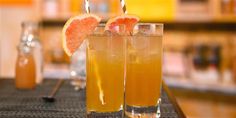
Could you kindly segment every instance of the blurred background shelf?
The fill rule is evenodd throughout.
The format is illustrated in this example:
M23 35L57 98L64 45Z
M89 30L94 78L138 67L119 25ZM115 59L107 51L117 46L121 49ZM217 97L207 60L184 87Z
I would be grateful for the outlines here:
M164 37L163 44L164 48L163 75L166 82L170 87L187 116L191 118L206 118L211 117L232 118L236 118L236 96L236 21L236 0L125 0L128 13L138 15L142 22L159 22L164 23ZM0 66L0 77L10 78L14 77L17 52L16 47L19 43L20 33L21 32L20 25L23 21L31 20L39 22L41 25L40 40L43 46L44 66L44 77L49 78L62 78L71 79L70 63L71 59L64 53L61 43L61 31L64 24L69 17L83 13L85 13L83 0L4 0L0 0ZM107 19L114 16L122 14L119 0L90 0L91 13L98 15L104 19ZM196 77L195 71L199 71L210 74L212 76L200 76ZM226 75L223 73L227 71Z
M176 68L189 68L194 62L194 56L198 56L193 50L199 48L195 45L201 45L200 47L205 47L210 48L215 45L220 48L220 66L217 70L223 70L227 69L232 70L232 75L234 75L235 66L236 34L235 35L236 27L236 0L147 0L126 0L127 8L128 13L138 15L142 22L160 22L165 24L165 33L163 42L165 53L172 53L182 55L173 58L177 60L191 60L186 64L181 63L183 67L176 66ZM70 64L70 59L64 52L61 46L61 30L66 21L69 17L83 13L85 13L83 0L26 0L21 2L14 0L1 2L1 21L6 21L6 23L1 24L1 31L3 35L1 35L1 39L0 68L0 76L14 76L14 66L16 54L15 46L18 44L20 33L20 23L25 20L32 20L39 21L42 27L41 30L40 39L43 45L43 50L45 63L45 67L51 64ZM90 0L91 13L101 16L105 20L111 17L118 15L122 13L119 0ZM8 44L12 44L8 55L5 50ZM187 74L182 72L179 74ZM186 55L187 51L190 54Z
M197 92L213 93L218 94L222 94L231 96L235 96L236 94L236 85L232 83L227 83L225 84L220 82L210 83L207 84L203 82L205 81L195 81L190 78L186 78L170 77L164 77L165 79L166 84L170 87L176 89L180 89L189 90Z

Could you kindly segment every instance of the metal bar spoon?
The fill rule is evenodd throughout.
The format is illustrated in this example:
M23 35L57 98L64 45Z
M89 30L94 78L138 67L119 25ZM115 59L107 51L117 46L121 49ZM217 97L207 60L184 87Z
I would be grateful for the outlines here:
M65 79L59 79L57 82L57 83L50 94L51 95L46 96L43 96L42 99L46 102L54 102L55 101L55 97L54 97L61 86L63 84L64 80Z

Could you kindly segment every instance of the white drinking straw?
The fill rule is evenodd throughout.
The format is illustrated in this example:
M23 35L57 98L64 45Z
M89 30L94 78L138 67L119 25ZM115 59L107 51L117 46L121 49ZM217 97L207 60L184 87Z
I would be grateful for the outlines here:
M101 79L99 74L97 73L99 73L98 70L98 66L96 66L94 68L96 76L97 76L97 84L99 91L99 98L103 106L105 104L104 95L103 88L102 90L101 83ZM89 0L84 0L85 2L85 7L86 13L88 13L89 15L90 11ZM94 59L94 64L96 65L97 63Z
M86 13L90 13L90 11L89 0L84 0L85 2L85 7Z

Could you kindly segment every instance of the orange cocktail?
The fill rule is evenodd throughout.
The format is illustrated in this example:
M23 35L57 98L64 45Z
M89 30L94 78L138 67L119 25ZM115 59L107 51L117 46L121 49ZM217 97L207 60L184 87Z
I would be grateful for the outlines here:
M125 38L120 35L106 35L101 33L99 34L94 34L89 36L87 41L86 70L87 75L86 80L87 78L86 87L86 92L87 112L95 112L99 113L108 112L117 112L121 110L123 106L124 92L124 85L125 51ZM103 31L105 30L100 30Z
M134 34L128 42L127 45L127 55L126 74L125 97L125 102L127 110L133 109L125 112L134 112L133 114L137 113L137 115L140 111L144 112L139 114L145 113L145 109L159 106L158 105L158 101L160 97L162 77L162 24L151 24L145 23L147 24L138 24L135 28ZM151 110L146 110L149 111Z

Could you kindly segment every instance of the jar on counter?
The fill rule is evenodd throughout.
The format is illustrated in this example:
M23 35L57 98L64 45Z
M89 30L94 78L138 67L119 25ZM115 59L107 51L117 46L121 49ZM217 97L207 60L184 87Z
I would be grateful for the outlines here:
M16 88L21 89L34 89L36 85L36 71L34 58L33 54L32 47L30 47L25 44L20 44L18 47L18 53L15 70L15 84Z
M30 21L25 21L24 23L23 21L21 25L22 29L20 43L20 45L23 45L31 47L33 50L32 49L32 54L34 58L36 70L36 82L37 84L41 84L43 81L43 52L42 45L39 38L39 27L38 23Z

